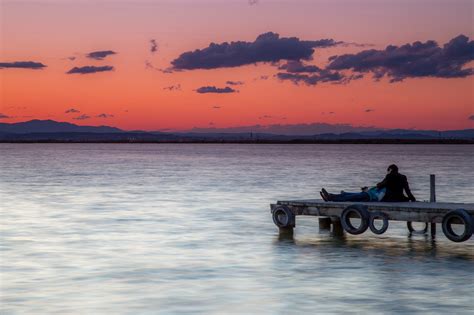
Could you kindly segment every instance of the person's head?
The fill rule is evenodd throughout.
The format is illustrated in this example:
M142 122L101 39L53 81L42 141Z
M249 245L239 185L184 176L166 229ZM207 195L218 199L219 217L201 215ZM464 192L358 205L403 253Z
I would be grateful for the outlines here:
M387 173L391 173L395 174L398 173L398 166L394 164L390 165L387 169Z

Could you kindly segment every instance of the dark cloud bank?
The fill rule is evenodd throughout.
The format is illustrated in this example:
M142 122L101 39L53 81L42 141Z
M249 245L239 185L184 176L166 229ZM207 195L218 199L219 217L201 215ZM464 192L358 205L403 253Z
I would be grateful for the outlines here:
M284 38L273 32L270 32L259 35L254 42L239 41L235 42L225 42L220 44L212 43L206 48L183 53L177 58L171 62L173 70L213 69L231 67L235 67L263 62L277 62L283 60L311 60L314 52L315 48L322 48L334 46L342 42L337 42L332 39L324 39L313 41L304 41L296 37Z
M388 76L391 83L402 81L408 78L432 77L439 78L462 78L474 74L474 70L470 68L464 69L465 65L474 60L474 41L469 41L469 38L460 34L441 47L435 41L417 42L400 46L389 45L383 50L369 49L353 54L336 55L329 58L329 64L323 69L313 65L306 65L299 60L291 61L279 66L279 70L285 70L286 72L277 73L276 77L281 80L288 80L296 84L302 83L308 85L315 85L322 82L328 82L342 84L359 79L370 73L376 81Z
M204 86L197 89L196 92L201 94L210 93L224 94L227 93L234 93L238 91L234 89L229 87L221 88L213 86Z
M34 70L46 68L47 66L43 64L38 62L28 61L18 61L16 62L0 62L0 69L6 68L10 68L29 69L34 69Z
M376 49L365 50L355 54L348 54L330 57L330 62L326 69L333 70L350 70L361 73L372 73L375 80L378 80L385 76L389 77L391 82L403 81L408 78L431 77L442 78L462 78L474 74L473 68L464 69L463 67L469 62L474 60L474 41L470 41L468 37L460 34L441 47L438 43L432 40L423 43L418 41L411 44L407 44L400 46L389 45L383 50L374 50Z
M75 67L68 71L67 74L90 74L100 72L114 71L114 67L112 66L85 66L83 67Z
M239 41L219 44L211 43L207 48L186 52L171 62L172 66L169 70L176 70L213 69L231 67L236 67L263 62L277 64L280 71L274 76L281 80L288 80L296 84L314 85L327 82L337 84L343 84L362 78L369 73L376 81L386 77L392 82L398 82L410 78L432 77L437 78L463 78L474 74L474 69L464 67L474 59L474 42L464 35L460 35L441 46L435 41L417 42L400 46L390 45L383 49L368 49L352 54L336 55L329 58L327 66L322 68L305 62L311 60L315 49L331 47L338 45L357 44L325 39L310 41L301 40L296 37L280 37L277 33L270 32L259 35L254 42ZM360 48L368 45L359 45Z

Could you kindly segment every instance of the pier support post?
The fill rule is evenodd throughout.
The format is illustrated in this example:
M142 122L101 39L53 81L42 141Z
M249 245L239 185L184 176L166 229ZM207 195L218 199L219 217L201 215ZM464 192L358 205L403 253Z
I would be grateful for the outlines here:
M331 217L332 229L332 233L335 235L340 236L344 234L344 230L343 228L339 217Z
M319 229L322 230L330 230L331 226L331 218L327 217L323 217L319 218Z
M294 228L292 227L279 227L279 232L280 234L293 235L294 231Z
M430 174L430 202L436 202L436 198L435 181L435 174ZM435 238L436 234L436 223L432 222L431 221L430 227L431 237L434 238Z

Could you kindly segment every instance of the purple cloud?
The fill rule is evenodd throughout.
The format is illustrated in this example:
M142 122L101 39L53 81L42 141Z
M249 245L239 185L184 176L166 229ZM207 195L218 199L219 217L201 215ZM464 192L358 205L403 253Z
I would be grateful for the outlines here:
M83 67L75 67L68 71L67 74L90 74L100 72L113 71L115 67L111 66L85 66Z
M320 72L323 70L322 69L314 65L307 65L303 64L300 60L291 60L278 67L279 70L284 70L289 73L315 73Z
M82 115L81 115L72 119L76 120L83 120L90 119L91 117L85 114L84 114Z
M10 116L0 113L0 119L7 119L12 118Z
M114 116L114 115L103 113L101 114L100 114L94 117L99 118L113 118Z
M328 82L336 84L344 84L350 81L362 78L362 75L353 75L348 77L337 71L321 70L318 74L308 75L310 74L290 73L277 73L276 77L282 81L288 80L297 85L300 83L307 85L315 85L319 83L324 83Z
M29 69L31 69L36 70L45 68L47 66L43 64L38 62L28 61L18 61L14 62L0 62L0 69L7 68Z
M66 114L71 113L80 113L80 111L73 108L69 109L65 111Z
M226 81L226 84L229 85L235 85L233 86L238 85L242 85L245 83L242 81Z
M181 89L181 85L179 84L174 85L168 86L163 88L163 90L176 91L180 91Z
M158 50L158 44L155 39L151 39L150 42L150 52L153 54L157 52Z
M117 54L117 53L111 50L107 50L103 51L96 51L88 53L86 56L88 58L96 60L102 60L108 56L111 55Z
M232 93L238 92L238 91L229 87L221 88L213 86L205 86L197 89L196 92L201 94L210 93L215 93L219 94Z

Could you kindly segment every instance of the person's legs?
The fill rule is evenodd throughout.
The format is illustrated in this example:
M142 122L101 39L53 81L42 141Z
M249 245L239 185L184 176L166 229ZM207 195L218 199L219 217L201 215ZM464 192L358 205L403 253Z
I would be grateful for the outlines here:
M356 202L361 201L369 201L370 197L368 193L364 192L357 193L353 193L343 192L345 193L337 194L329 194L330 198L328 199L331 201L337 201L341 202L352 201Z

